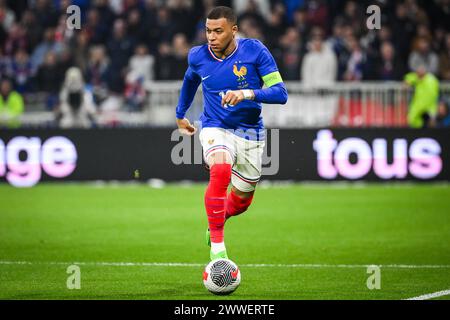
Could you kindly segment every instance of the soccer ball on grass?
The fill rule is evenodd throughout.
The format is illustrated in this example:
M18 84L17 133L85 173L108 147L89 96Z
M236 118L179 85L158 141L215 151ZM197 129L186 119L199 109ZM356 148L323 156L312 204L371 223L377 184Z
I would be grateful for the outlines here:
M203 282L206 288L212 293L218 295L226 295L230 294L236 290L239 285L241 280L241 276L240 271L237 265L232 261L228 259L215 259L208 264L205 268L203 275Z

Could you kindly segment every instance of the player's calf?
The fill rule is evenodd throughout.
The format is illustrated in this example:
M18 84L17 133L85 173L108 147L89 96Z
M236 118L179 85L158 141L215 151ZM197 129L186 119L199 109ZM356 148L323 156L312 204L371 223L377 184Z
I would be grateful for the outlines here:
M207 214L209 227L211 234L211 242L216 243L223 243L223 232L225 220L225 203L227 195L227 189L231 179L231 164L225 163L216 163L211 166L210 173L210 180L205 195L205 206Z
M226 214L225 218L227 219L233 216L238 215L246 211L252 202L253 198L254 192L244 193L237 191L233 187L231 191L228 195L226 203Z

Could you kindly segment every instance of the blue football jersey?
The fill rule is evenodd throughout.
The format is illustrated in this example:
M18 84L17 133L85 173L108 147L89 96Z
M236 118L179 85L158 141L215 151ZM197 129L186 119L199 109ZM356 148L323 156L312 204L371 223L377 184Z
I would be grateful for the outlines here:
M261 103L251 100L245 100L233 106L229 105L221 106L222 97L229 90L254 89L261 89L264 84L269 87L282 81L276 64L270 52L258 39L236 39L236 49L224 59L217 57L208 45L196 46L189 51L188 62L189 66L185 76L185 82L190 81L191 87L197 88L201 82L204 99L204 108L200 119L202 127L217 127L236 130L240 132L258 132L258 137L245 137L252 139L264 139L264 127L261 115ZM183 118L192 101L185 102L181 98L177 108L177 118Z

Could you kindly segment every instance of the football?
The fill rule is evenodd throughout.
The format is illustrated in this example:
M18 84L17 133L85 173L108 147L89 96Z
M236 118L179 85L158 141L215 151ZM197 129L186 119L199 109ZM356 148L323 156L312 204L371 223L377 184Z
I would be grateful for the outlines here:
M241 274L239 269L237 265L232 261L228 259L217 259L210 262L205 268L203 275L203 282L206 288L212 293L218 295L226 295L230 294L235 291L238 287L240 283L241 279Z

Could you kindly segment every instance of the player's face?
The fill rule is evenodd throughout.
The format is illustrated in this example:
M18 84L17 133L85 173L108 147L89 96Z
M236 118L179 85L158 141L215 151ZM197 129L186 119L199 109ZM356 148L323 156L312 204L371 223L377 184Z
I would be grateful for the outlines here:
M227 49L231 42L234 38L237 31L237 26L231 23L225 18L218 19L206 19L206 37L211 48L215 52L223 52Z

